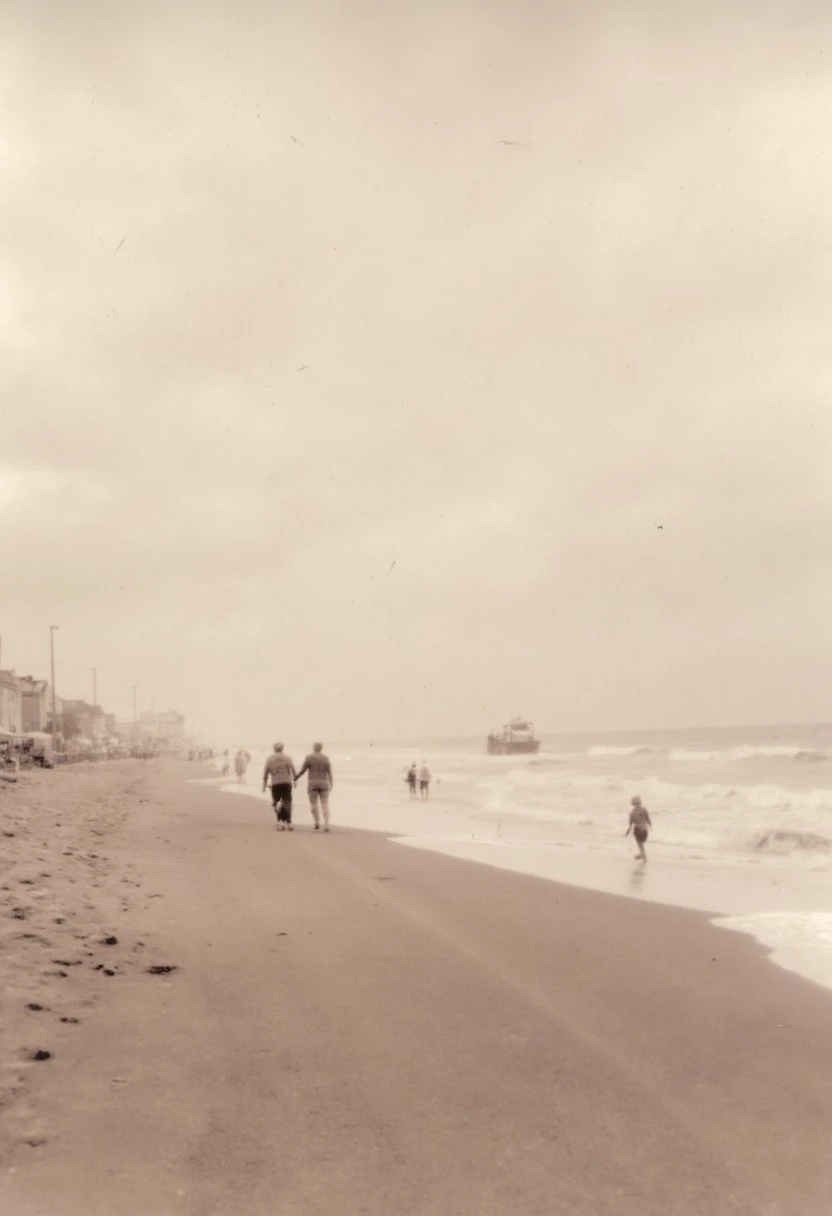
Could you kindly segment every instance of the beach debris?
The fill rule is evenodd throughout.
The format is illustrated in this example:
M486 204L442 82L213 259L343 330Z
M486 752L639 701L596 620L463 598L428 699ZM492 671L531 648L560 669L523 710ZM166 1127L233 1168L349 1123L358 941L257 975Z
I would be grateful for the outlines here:
M59 1019L60 1022L66 1024L79 1024L80 1020L79 1018L72 1016L61 1016Z
M40 1062L48 1060L52 1058L52 1052L44 1049L37 1049L30 1053L30 1059L34 1061Z
M23 920L27 920L28 914L25 908L17 906L12 908L11 915L14 919Z
M109 946L118 945L118 938L114 935L110 935L102 939L102 944Z
M157 964L156 965L152 965L147 968L147 973L153 975L166 975L176 971L178 969L177 965Z
M31 1011L39 1012L44 1010L44 1006L36 1002L28 1002L26 1008Z

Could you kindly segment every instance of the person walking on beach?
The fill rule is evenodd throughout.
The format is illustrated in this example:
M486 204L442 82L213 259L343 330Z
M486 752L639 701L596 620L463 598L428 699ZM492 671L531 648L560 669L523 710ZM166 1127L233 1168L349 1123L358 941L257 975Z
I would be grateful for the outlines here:
M235 771L239 783L245 782L247 768L250 760L249 754L242 749L239 749L236 754L234 763Z
M293 784L296 779L296 774L291 758L284 753L284 744L279 742L274 744L273 754L267 758L264 768L263 779L263 792L271 785L272 804L277 818L278 830L293 830L292 821L292 800Z
M418 772L420 795L422 800L427 800L429 796L429 789L431 778L430 771L425 761L423 760Z
M631 800L631 809L627 831L625 837L632 831L639 850L638 859L646 862L647 858L644 846L647 840L649 830L652 826L649 811L643 805L639 796L634 796Z
M408 785L411 799L416 798L417 790L417 764L414 762L407 771L406 778Z
M313 751L306 756L303 766L296 776L296 783L308 770L308 794L315 831L320 829L319 802L323 813L324 831L329 833L329 793L334 784L331 764L329 758L322 752L323 744L317 741L313 746Z

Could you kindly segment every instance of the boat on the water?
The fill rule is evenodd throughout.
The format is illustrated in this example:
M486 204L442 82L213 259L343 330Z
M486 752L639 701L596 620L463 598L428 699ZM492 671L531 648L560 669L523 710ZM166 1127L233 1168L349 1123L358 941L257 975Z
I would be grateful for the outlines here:
M538 751L540 743L536 736L533 724L523 718L515 717L498 732L492 732L487 738L487 753L493 755L499 755L533 753Z

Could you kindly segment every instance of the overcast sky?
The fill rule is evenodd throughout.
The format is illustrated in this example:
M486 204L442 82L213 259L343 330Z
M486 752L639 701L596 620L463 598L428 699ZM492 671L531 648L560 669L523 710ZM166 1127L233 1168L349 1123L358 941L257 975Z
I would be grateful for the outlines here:
M176 705L219 739L380 737L481 732L518 710L549 730L828 720L832 632L832 410L832 12L819 1L573 3L531 0L336 2L6 0L0 8L0 218L3 369L0 483L2 666L48 676L48 624L58 624L58 692L90 698L93 665L104 707L129 716L136 683L140 709Z

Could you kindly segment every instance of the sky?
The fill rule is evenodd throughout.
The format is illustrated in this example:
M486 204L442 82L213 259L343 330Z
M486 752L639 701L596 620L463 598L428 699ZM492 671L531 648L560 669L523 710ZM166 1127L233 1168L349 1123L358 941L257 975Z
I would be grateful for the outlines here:
M103 707L129 718L135 684L139 709L175 707L212 739L373 738L482 733L521 712L546 730L626 729L829 720L832 499L832 152L832 11L827 3L734 0L733 4L503 0L212 2L9 0L0 8L0 342L1 665L48 676L50 624L56 624L57 692L91 700L93 666Z

